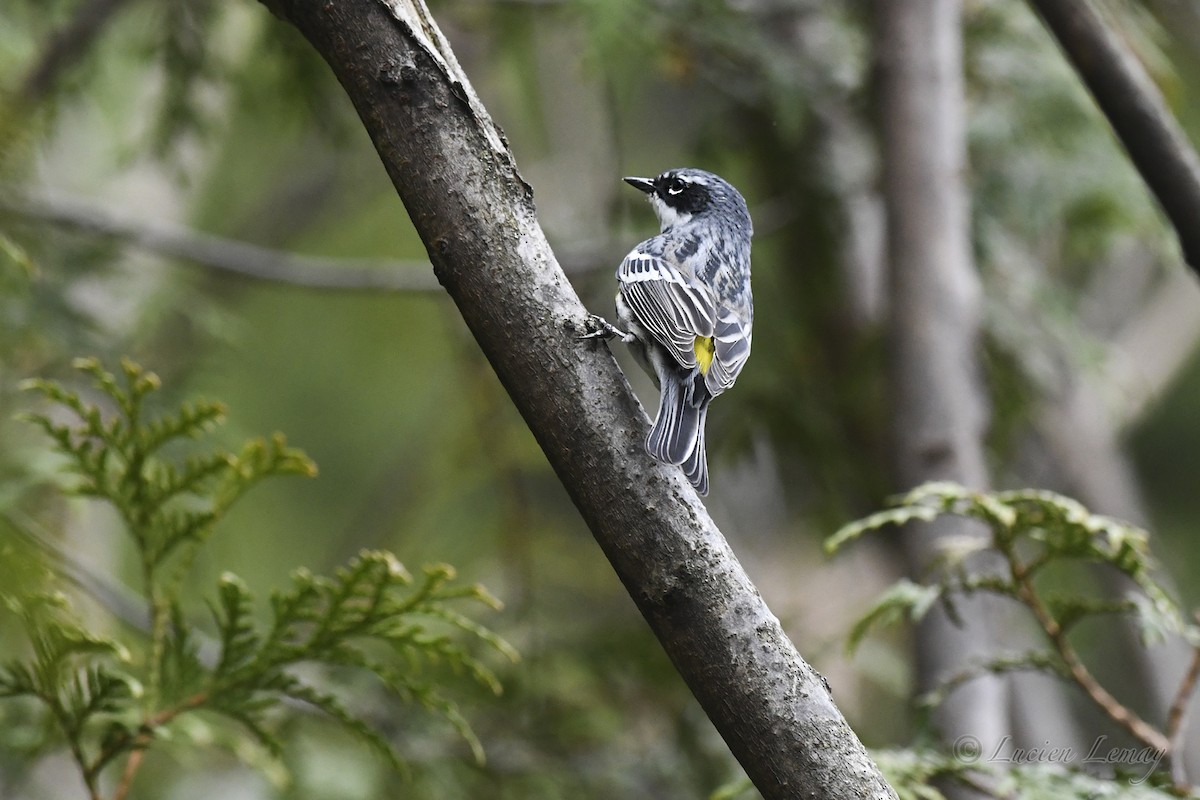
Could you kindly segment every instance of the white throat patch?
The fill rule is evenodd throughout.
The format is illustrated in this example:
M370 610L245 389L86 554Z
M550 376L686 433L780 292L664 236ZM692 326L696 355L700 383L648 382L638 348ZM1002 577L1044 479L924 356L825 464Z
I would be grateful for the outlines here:
M660 221L662 231L686 224L693 218L692 214L679 211L666 204L657 194L650 194L651 203Z

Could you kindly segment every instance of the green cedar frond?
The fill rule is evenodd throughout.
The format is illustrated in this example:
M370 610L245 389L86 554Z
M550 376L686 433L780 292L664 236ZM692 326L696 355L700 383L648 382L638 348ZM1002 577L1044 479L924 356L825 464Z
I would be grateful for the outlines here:
M965 752L951 754L925 747L906 749L872 750L871 756L900 800L946 800L941 789L957 784L981 796L1041 800L1097 800L1101 798L1120 798L1124 800L1166 800L1180 796L1168 788L1155 787L1146 778L1151 765L1126 777L1104 778L1091 774L1084 768L1088 765L1066 760L1066 754L1082 762L1085 753L1058 754L1065 759L1060 763L1048 758L1041 762L1020 763L1015 759L1010 763L1002 753L997 764L990 761L992 754L978 751L978 742L961 740L955 744ZM974 750L962 745L975 745Z
M943 595L941 586L923 586L902 577L878 598L871 608L855 623L847 639L847 651L853 653L868 633L876 627L890 625L905 619L914 623L919 622Z
M178 602L172 601L170 605L170 620L163 647L160 652L159 673L162 681L161 700L164 704L181 703L201 692L208 681L209 669L202 660L199 653L199 645L192 629L185 620Z
M406 773L407 767L393 748L390 742L366 723L349 711L333 696L289 676L289 679L280 682L276 689L281 695L310 705L341 724L344 728L370 747L394 769L401 774Z
M899 800L945 800L945 795L936 787L935 782L957 775L970 769L948 755L928 749L912 749L876 750L871 753L872 758L883 774L889 785L895 789Z
M101 658L128 661L131 655L119 641L100 636L90 631L72 613L66 596L59 592L35 594L25 598L8 598L8 605L17 614L33 647L35 674L46 682L42 688L48 689L56 684L60 671L69 668L80 659Z
M220 637L220 657L212 672L212 680L221 680L250 664L258 654L260 642L252 617L252 599L248 589L237 575L227 573L221 577L218 588L219 606L209 606L217 625Z
M1013 508L1019 514L1013 532L1041 546L1042 552L1030 561L1030 569L1036 571L1054 561L1078 560L1102 564L1119 572L1131 579L1163 618L1172 617L1171 628L1181 633L1188 628L1177 605L1165 587L1155 577L1157 565L1150 551L1148 533L1144 530L1104 515L1092 514L1077 501L1052 492L1036 490L997 493L996 498ZM1100 607L1093 613L1111 613L1110 609Z
M1046 598L1045 602L1052 615L1064 630L1069 630L1083 620L1090 617L1117 614L1129 614L1137 611L1137 602L1131 597L1117 599L1095 598L1075 595L1063 596L1054 595Z
M973 665L944 680L940 685L922 695L916 701L918 707L928 712L939 706L956 689L985 675L998 675L1017 672L1040 672L1056 676L1065 680L1070 680L1070 674L1058 656L1048 651L1032 651L1024 653L998 656Z
M182 495L203 493L208 483L216 479L232 466L232 456L224 452L217 452L208 455L187 458L181 468L168 462L152 462L147 465L147 479L150 486L144 502L148 509L156 511L169 501Z
M138 450L148 455L157 451L170 441L182 438L197 438L214 427L224 422L227 409L222 403L203 401L195 401L182 403L176 414L166 414L149 421L136 430Z
M89 722L97 715L107 713L120 713L130 708L126 701L136 698L140 693L140 684L128 676L109 671L98 665L89 665L72 675L63 686L64 708L66 715L66 733L68 737L78 737Z
M270 728L263 717L263 708L251 703L221 703L210 704L210 710L235 722L257 742L275 760L283 759L284 754L284 746L282 741Z
M745 798L754 798L761 797L748 777L743 775L719 787L708 796L707 800L741 800Z
M1018 797L1024 800L1096 800L1100 798L1118 798L1122 800L1175 800L1181 795L1169 787L1155 786L1149 774L1158 763L1145 762L1126 765L1126 769L1117 769L1111 778L1099 777L1083 769L1071 769L1072 764L1032 763L1013 767L997 780L997 796Z
M1016 588L1012 581L999 575L991 574L972 574L961 577L955 585L956 589L964 593L970 593L983 591L1001 595L1011 596L1016 592Z
M152 516L151 521L155 529L155 535L147 541L144 550L146 563L153 569L160 565L182 545L197 545L203 542L219 518L219 514L213 509L201 511L166 511Z
M218 627L221 651L208 692L224 714L253 699L276 696L310 701L343 724L348 724L349 712L329 698L297 680L289 670L302 664L362 670L375 675L390 691L430 709L450 723L480 759L481 745L454 703L443 696L436 683L421 677L419 662L442 664L497 693L501 687L493 672L465 646L446 633L431 631L425 621L443 623L446 629L462 631L507 656L517 658L512 646L446 604L464 599L485 602L479 588L452 585L453 571L444 565L428 566L418 584L391 553L365 550L330 577L315 576L303 569L294 573L292 590L274 592L270 605L273 618L263 634L253 624L251 596L242 582L230 574L222 578L218 603L211 610ZM392 656L388 660L372 654L373 650Z
M1192 636L1175 601L1155 576L1155 568L1146 531L1102 515L1091 514L1083 505L1070 498L1044 490L1024 490L989 493L977 492L950 482L931 482L917 487L897 500L897 506L848 524L825 541L826 550L833 553L846 542L887 526L915 520L929 521L945 513L985 522L992 536L982 540L971 537L967 549L960 552L950 548L938 561L944 569L931 577L948 591L961 592L981 589L1016 597L1016 583L990 575L966 577L956 567L982 548L989 548L1016 560L1023 575L1031 577L1051 564L1081 561L1102 564L1129 577L1149 601L1162 623L1156 626ZM1072 603L1059 600L1052 606L1065 614L1057 623L1069 628L1088 616L1116 613L1141 613L1127 602L1084 600Z
M444 620L454 627L484 642L513 662L520 660L519 653L506 641L485 627L466 616L450 608L440 607L431 609L426 612L431 616ZM451 653L446 653L456 665L464 669L476 681L497 695L502 694L502 688L494 673L478 660L461 651L461 649Z
M39 695L37 678L27 664L19 661L12 661L0 666L0 698L5 698L25 696L35 697Z
M32 646L33 657L24 661L11 661L0 668L0 698L24 696L38 699L69 744L76 761L88 781L93 757L85 750L85 742L94 741L100 732L123 726L121 718L133 715L142 692L142 685L125 667L131 656L121 642L94 634L73 614L64 594L34 594L24 598L7 598L7 604L21 621ZM104 756L96 754L96 762Z
M1134 621L1138 628L1144 645L1149 646L1160 643L1169 635L1182 636L1193 648L1200 647L1200 630L1185 621L1177 606L1164 596L1159 597L1130 593L1126 599Z
M878 512L865 518L845 525L826 540L823 546L829 555L840 549L843 545L860 537L866 533L876 531L887 526L900 526L914 520L931 521L938 516L939 510L921 505L907 505Z
M926 707L936 706L963 683L986 674L1035 669L1066 678L1078 686L1100 710L1150 750L1163 751L1169 737L1122 704L1095 679L1068 636L1083 620L1104 615L1123 614L1139 627L1146 646L1171 635L1181 637L1194 648L1200 648L1200 627L1187 621L1177 603L1157 577L1146 530L1091 512L1076 500L1041 489L982 493L946 481L921 485L896 501L896 507L847 525L827 540L826 549L832 552L847 541L890 524L952 515L982 523L986 535L951 540L949 549L936 560L941 569L931 570L924 585L903 579L884 593L852 629L848 644L852 650L872 627L906 619L917 622L937 600L955 622L955 597L982 591L1009 597L1032 616L1049 646L1047 651L993 659L949 679L924 697ZM1037 579L1048 567L1082 564L1116 570L1137 588L1121 598L1076 594L1045 597ZM999 569L967 571L967 559L983 550L990 551ZM1179 694L1185 701L1195 684L1185 677Z
M75 492L109 501L120 513L143 559L143 575L153 583L159 582L158 572L169 558L182 551L185 565L197 546L203 543L230 506L258 481L268 476L287 474L315 475L315 466L302 451L289 447L281 435L248 442L238 455L222 451L188 457L180 463L161 457L160 450L173 440L199 437L225 420L225 407L219 403L200 401L184 403L175 412L149 417L144 401L161 387L157 376L129 360L122 360L120 374L109 372L95 359L79 359L74 363L117 408L113 415L55 382L37 379L24 382L23 386L72 411L79 421L75 424L61 424L42 414L27 414L24 418L43 429L82 481L72 488ZM154 586L145 587L150 594L158 591Z
M108 371L94 358L74 362L107 399L103 406L53 381L28 380L23 387L70 411L76 420L63 424L56 415L32 413L24 417L44 432L80 480L69 490L109 502L123 518L141 561L144 593L151 614L149 641L135 639L136 659L116 640L93 634L71 612L63 595L0 596L23 619L33 657L0 665L0 698L26 696L40 700L64 736L93 796L102 771L133 751L149 748L167 727L187 714L208 712L230 721L278 761L283 747L271 724L295 702L314 707L352 732L400 769L404 765L387 740L314 681L332 670L368 673L396 697L426 708L452 725L481 762L482 746L458 708L443 692L446 672L461 674L497 693L500 681L473 649L480 644L516 661L515 649L455 607L468 602L498 610L500 603L480 586L459 584L450 565L430 564L415 579L390 552L365 550L329 577L296 570L290 587L270 595L268 621L258 623L250 590L236 575L224 574L208 607L217 632L213 656L202 657L198 634L182 613L180 594L192 558L231 506L262 478L281 474L316 475L314 462L279 435L250 441L235 453L217 450L180 459L168 458L166 447L175 440L200 437L225 419L225 406L207 401L186 403L171 413L154 413L145 401L161 387L158 377L125 359L116 373Z

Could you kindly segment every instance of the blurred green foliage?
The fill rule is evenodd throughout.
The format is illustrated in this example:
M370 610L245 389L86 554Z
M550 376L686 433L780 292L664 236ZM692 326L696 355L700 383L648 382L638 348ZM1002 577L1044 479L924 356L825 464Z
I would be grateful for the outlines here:
M482 745L455 702L444 693L445 672L463 673L498 695L502 689L493 672L452 633L479 640L516 661L516 652L500 638L454 608L463 600L500 606L480 585L456 586L454 570L443 563L427 567L417 581L390 552L364 550L327 578L301 568L293 572L290 589L271 592L269 624L260 625L250 589L232 572L222 574L215 599L207 599L212 635L188 619L181 587L196 558L233 504L266 476L294 474L315 477L315 465L301 452L286 445L281 435L247 442L237 453L215 450L177 459L166 455L184 439L199 439L224 419L224 406L209 402L184 403L175 413L158 411L146 400L162 387L158 377L126 359L118 377L94 359L79 359L74 366L91 377L109 411L58 382L32 378L22 385L52 401L47 411L24 416L47 434L73 476L68 492L104 502L119 514L139 562L138 600L109 609L134 635L94 633L35 557L13 566L44 572L45 589L17 580L0 591L0 599L19 619L30 644L30 655L0 662L0 699L36 701L44 710L47 732L39 748L62 743L70 751L89 798L126 798L147 752L168 740L176 747L218 741L236 753L264 752L247 760L281 768L285 749L276 721L289 704L319 712L374 748L400 773L407 764L391 741L371 724L370 716L330 689L366 672L390 692L447 720L469 744L478 764L485 761ZM35 532L4 519L27 542L40 542ZM119 766L121 777L110 795L103 782ZM207 715L235 725L227 732L204 721ZM56 421L59 411L75 416L69 423ZM60 554L59 570L76 565ZM7 546L10 561L26 554Z
M35 520L63 547L133 583L138 561L103 513L45 490L45 476L61 466L12 414L28 407L15 388L29 376L64 377L75 354L96 353L109 364L125 352L160 369L167 404L195 395L220 398L239 413L216 437L230 448L256 430L284 430L323 467L318 479L264 484L229 510L225 525L257 535L214 538L198 555L186 588L202 593L231 568L256 595L287 582L297 565L325 574L363 549L393 549L407 562L448 561L507 600L495 626L526 658L500 674L506 695L462 703L490 757L484 768L463 760L455 736L411 718L388 718L388 735L417 743L407 793L417 797L703 797L736 781L739 771L638 616L445 296L435 293L327 292L237 279L0 210L0 511ZM823 562L816 543L839 524L876 508L890 491L884 287L872 258L880 233L869 3L439 1L432 10L515 151L552 242L577 263L572 279L593 311L611 308L614 268L627 248L653 230L652 214L618 179L690 163L725 174L747 195L755 221L756 352L738 385L710 414L714 490L709 505L803 651L831 678L839 702L868 742L907 735L904 642L875 643L869 664L845 664L839 645L853 618L897 570L887 549L848 570ZM252 2L127 0L74 51L45 95L22 105L13 93L86 0L11 0L0 12L0 177L4 196L69 194L126 219L174 222L212 234L312 256L423 259L423 249L339 86L297 33ZM1050 39L1023 4L964 4L974 250L986 286L986 377L992 402L991 455L1000 484L1056 482L1027 472L1038 409L1077 374L1091 375L1109 336L1178 257L1154 206ZM396 796L392 780L337 737L302 720L289 726L283 758L297 780L285 791L259 782L233 762L166 747L143 768L158 797L207 796L233 785L255 796L368 798ZM1172 563L1194 564L1195 448L1190 446L1196 381L1185 379L1137 434L1135 448ZM1196 20L1174 3L1106 3L1192 132L1198 123ZM0 753L0 794L56 795L54 778L32 773L15 751ZM1110 284L1130 260L1149 263L1114 300ZM14 709L4 721L13 741L37 726ZM18 634L0 618L0 643ZM1185 602L1195 590L1180 572ZM638 387L638 370L618 352Z

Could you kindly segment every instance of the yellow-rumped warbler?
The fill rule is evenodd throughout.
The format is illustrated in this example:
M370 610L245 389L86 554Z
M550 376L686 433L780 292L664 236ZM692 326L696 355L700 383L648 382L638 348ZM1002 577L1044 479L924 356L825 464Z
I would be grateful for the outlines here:
M654 178L627 177L623 180L647 194L661 224L661 233L634 247L618 267L616 306L619 328L596 316L591 321L597 329L583 338L619 336L626 343L660 388L660 407L646 443L648 453L663 462L680 465L701 496L708 492L708 473L704 438L707 410L712 399L732 386L750 354L753 307L750 280L750 243L753 225L744 199L734 187L716 175L699 169L681 168L667 171Z

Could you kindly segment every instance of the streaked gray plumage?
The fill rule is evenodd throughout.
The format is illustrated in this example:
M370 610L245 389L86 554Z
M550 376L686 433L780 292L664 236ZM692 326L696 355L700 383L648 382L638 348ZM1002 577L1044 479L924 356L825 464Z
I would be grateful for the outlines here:
M602 321L597 336L620 335L660 388L660 406L646 444L649 454L662 461L680 466L701 495L709 490L704 434L706 415L711 400L732 386L749 356L753 317L750 281L750 247L752 224L744 199L732 185L712 173L683 167L665 172L655 178L625 178L627 182L647 194L661 223L661 233L636 246L617 269L618 289L616 304L619 328Z

